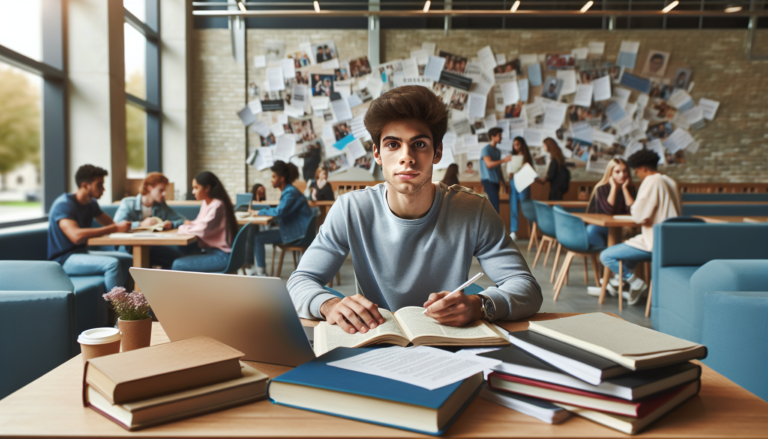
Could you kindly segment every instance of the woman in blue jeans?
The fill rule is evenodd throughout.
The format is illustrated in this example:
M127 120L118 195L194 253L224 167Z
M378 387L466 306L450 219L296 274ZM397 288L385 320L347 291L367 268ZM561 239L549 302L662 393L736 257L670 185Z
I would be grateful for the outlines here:
M588 204L587 213L597 213L611 215L628 215L636 197L636 189L632 183L626 161L620 158L613 158L608 164L602 178L595 186ZM607 246L608 228L594 225L586 225L590 244L597 247L603 247Z
M510 236L514 241L516 238L516 233L518 229L519 209L520 202L530 199L530 186L520 192L515 187L512 174L510 174ZM512 155L523 155L523 164L528 163L531 167L535 168L527 143L523 137L516 137L513 141L513 150Z
M279 223L279 228L260 231L254 234L254 256L257 263L253 275L260 276L266 275L265 244L293 243L304 238L312 216L312 212L303 194L292 184L299 176L298 168L294 164L281 161L275 161L272 167L272 176L271 183L273 188L280 189L282 193L278 207L269 208L258 211L258 215L265 216L272 216Z

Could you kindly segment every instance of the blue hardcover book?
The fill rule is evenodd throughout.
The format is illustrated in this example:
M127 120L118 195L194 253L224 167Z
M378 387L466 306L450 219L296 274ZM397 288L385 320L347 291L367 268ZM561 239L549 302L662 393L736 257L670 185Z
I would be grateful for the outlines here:
M334 367L326 364L367 352L374 348L337 348L270 381L267 391L270 401L276 404L392 427L433 435L442 435L459 416L480 391L483 381L483 374L479 373L467 379L432 391L402 382Z

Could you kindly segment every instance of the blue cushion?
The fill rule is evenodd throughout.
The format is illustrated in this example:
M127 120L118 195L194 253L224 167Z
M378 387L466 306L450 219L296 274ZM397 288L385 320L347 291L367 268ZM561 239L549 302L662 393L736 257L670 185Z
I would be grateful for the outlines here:
M653 309L651 313L653 327L661 332L685 339L698 342L700 329L694 326L694 320L692 306L693 296L690 289L690 279L700 267L669 267L662 270L658 273L654 273L653 286L653 296L652 305ZM661 288L662 294L657 293Z
M101 297L107 292L103 276L74 276L70 278L75 288L76 323L77 335L85 330L97 327L103 327L108 325L108 303Z
M708 348L708 356L705 363L713 369L764 400L768 401L768 318L768 291L760 292L711 292L704 295L702 341Z
M0 290L9 291L74 291L74 286L63 270L60 264L52 261L0 261Z
M682 193L682 201L687 202L695 201L704 202L713 202L717 201L734 202L740 201L755 202L768 201L768 193L717 193L713 194L693 193Z
M654 243L653 258L658 267L687 265L688 266L700 266L713 259L768 259L768 228L763 224L737 223L723 224L676 223L662 223L654 226ZM754 243L764 243L761 245L754 245Z
M201 205L171 205L170 207L175 211L189 220L194 220L199 213Z
M47 238L48 222L43 222L30 225L0 229L0 260L32 260L43 261L47 259Z
M0 400L10 394L58 366L72 357L78 351L73 351L72 339L76 338L72 314L74 297L71 291L0 291L0 349L2 353L0 364Z
M698 215L723 216L768 216L768 204L692 204L688 203L683 205L683 215L690 216Z

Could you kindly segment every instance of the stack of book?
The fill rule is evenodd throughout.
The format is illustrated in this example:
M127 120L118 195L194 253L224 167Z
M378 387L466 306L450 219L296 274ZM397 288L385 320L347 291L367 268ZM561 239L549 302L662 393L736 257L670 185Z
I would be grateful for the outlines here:
M706 347L633 324L598 312L548 321L530 322L529 330L508 334L513 346L480 355L503 361L487 377L488 387L481 396L509 407L522 406L538 410L530 414L553 424L565 418L559 410L565 410L628 434L637 433L699 392L701 367L689 361L706 357Z
M208 337L196 337L189 339L92 359L85 364L83 391L83 403L130 431L219 410L265 398L268 376L240 362L243 353Z

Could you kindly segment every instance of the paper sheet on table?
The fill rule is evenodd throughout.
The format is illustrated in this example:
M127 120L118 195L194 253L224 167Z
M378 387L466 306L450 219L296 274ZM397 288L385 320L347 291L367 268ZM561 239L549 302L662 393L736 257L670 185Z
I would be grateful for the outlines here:
M431 79L435 81L439 81L441 73L445 64L446 59L442 57L430 56L425 68L423 76L427 78Z
M574 105L585 107L590 107L592 102L593 86L590 82L590 84L582 84L578 85L576 89L576 93L574 101Z
M486 46L481 49L477 52L479 59L484 69L487 70L493 69L497 65L495 57L490 46Z
M517 87L520 92L520 100L524 102L528 102L528 78L524 78L526 79L518 79L517 82Z
M470 93L468 99L468 114L470 118L484 118L486 111L487 96L473 93Z
M714 118L720 103L716 101L704 98L700 98L699 102L699 106L702 109L704 118L707 120L713 120Z
M522 192L532 184L538 176L537 172L529 165L531 164L526 163L521 167L519 171L515 173L513 178L515 187L518 192Z
M610 76L604 76L592 81L594 98L595 102L606 100L611 98L611 93Z
M560 96L562 96L574 93L577 89L576 78L576 72L573 70L558 70L556 73L557 80L558 79L564 80L560 92Z
M330 366L395 380L431 390L437 389L460 381L498 365L501 361L483 357L460 355L443 350L426 346L412 347L396 347L375 349L356 356L333 362L328 363Z
M281 91L285 89L284 76L282 67L276 67L274 68L267 68L267 77L268 87L270 91Z

